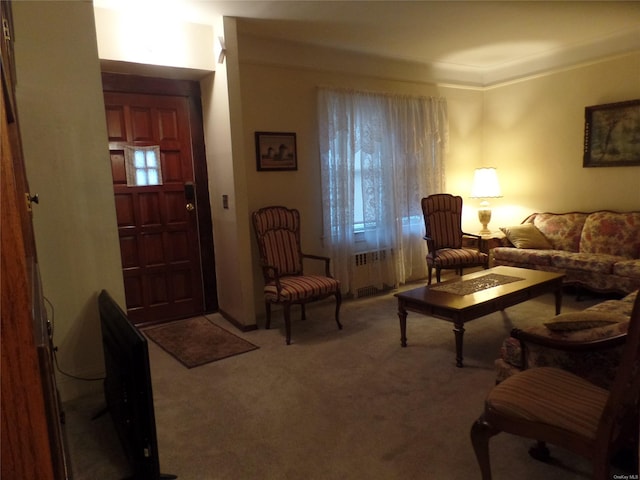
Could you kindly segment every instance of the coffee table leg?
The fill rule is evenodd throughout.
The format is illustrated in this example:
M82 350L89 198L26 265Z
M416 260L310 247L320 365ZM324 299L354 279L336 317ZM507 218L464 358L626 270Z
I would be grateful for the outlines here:
M465 330L462 323L454 323L454 329L456 348L456 366L462 369L463 365L463 336Z
M562 299L562 286L555 291L555 303L556 315L558 315L561 313Z
M398 315L400 324L401 342L401 347L407 347L406 328L406 324L407 312L402 303L400 299L398 302Z

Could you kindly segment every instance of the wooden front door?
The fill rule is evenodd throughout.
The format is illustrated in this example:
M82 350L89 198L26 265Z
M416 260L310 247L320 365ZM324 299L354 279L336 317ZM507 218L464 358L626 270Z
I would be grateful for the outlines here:
M205 311L197 210L199 207L196 196L188 99L182 96L111 92L105 92L104 96L115 199L127 309L130 320L137 324L146 324L198 315ZM159 157L154 160L156 153L147 147L158 147ZM127 175L126 157L130 157L130 169Z

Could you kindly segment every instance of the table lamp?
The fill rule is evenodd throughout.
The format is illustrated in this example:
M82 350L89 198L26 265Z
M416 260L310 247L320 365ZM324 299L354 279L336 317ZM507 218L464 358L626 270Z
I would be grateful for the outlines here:
M478 198L483 199L478 210L478 216L479 220L482 225L482 229L479 235L487 235L492 232L487 228L491 218L491 209L486 198L497 198L502 197L500 186L498 180L496 168L491 167L486 168L479 168L475 170L474 178L472 187L471 198Z

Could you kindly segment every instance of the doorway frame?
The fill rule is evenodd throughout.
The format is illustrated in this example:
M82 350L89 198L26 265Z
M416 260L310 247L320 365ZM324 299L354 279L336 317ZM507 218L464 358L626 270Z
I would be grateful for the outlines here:
M170 79L114 73L102 71L103 92L109 92L181 96L187 99L193 158L194 179L196 187L197 216L202 278L204 313L213 313L218 311L217 283L215 269L215 253L207 168L200 86L199 82L191 80ZM209 244L211 248L202 248Z

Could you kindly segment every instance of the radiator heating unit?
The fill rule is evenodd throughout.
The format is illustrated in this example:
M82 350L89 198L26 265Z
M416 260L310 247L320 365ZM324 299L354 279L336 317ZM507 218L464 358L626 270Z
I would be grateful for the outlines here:
M383 249L379 250L358 253L354 255L354 260L352 291L355 298L357 298L374 295L394 288L395 282L393 271L393 251L390 249Z

